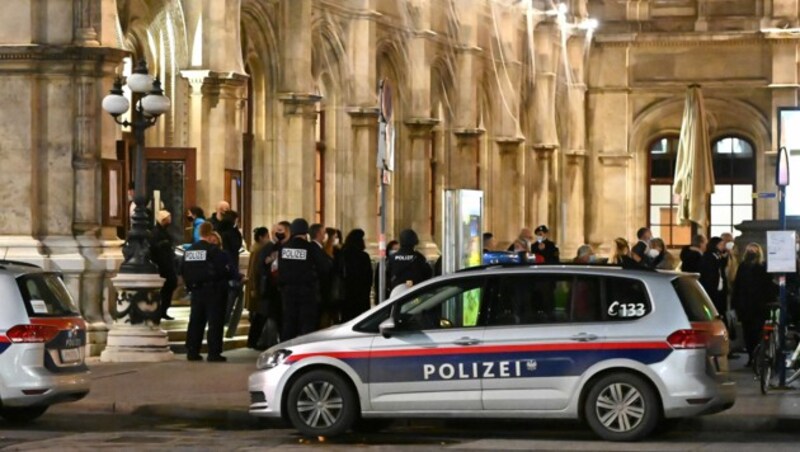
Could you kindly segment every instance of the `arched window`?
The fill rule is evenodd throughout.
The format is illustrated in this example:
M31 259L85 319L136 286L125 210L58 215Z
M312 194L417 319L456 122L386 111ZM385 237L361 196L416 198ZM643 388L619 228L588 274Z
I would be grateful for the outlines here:
M728 232L739 235L734 226L748 220L752 220L754 207L752 195L755 187L755 155L754 148L751 143L742 138L734 136L726 136L715 141L712 146L715 181L715 193L711 196L710 211L711 227L709 232L710 236L718 236L723 233Z
M679 139L678 135L666 135L653 141L649 148L649 196L648 223L654 237L662 238L668 247L680 247L690 244L692 233L691 226L681 226L678 222L677 208L678 198L671 193L674 180L675 166Z

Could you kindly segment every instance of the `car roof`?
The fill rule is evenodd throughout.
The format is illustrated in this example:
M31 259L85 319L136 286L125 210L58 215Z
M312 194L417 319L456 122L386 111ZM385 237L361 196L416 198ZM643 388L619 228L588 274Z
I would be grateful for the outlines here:
M599 264L601 265L583 264L497 264L466 268L448 276L459 277L482 274L523 274L540 273L577 274L607 276L631 276L642 279L660 279L671 280L681 276L693 277L693 274L674 271L654 270L643 268L628 268L616 265Z
M17 278L24 275L32 273L42 273L45 271L40 267L33 264L18 261L6 260L0 259L0 272L4 271L10 273L13 277Z

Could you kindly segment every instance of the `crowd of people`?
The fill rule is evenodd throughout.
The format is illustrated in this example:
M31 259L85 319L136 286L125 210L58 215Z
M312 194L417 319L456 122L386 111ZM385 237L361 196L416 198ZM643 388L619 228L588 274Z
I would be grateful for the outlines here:
M160 294L163 319L173 319L167 314L178 282L178 268L191 295L191 311L186 342L187 360L199 360L204 329L208 326L208 361L226 361L222 354L223 330L238 296L244 295L244 306L250 314L249 348L263 350L277 343L335 324L349 321L370 308L372 299L378 299L378 272L366 250L365 232L354 228L342 239L342 231L319 224L310 224L303 218L276 223L270 230L262 226L254 229L247 275L239 272L239 257L243 242L237 215L224 200L208 219L199 206L188 209L187 218L192 227L192 243L186 250L182 264L176 267L172 239L167 230L171 222L171 214L163 210L155 214L156 225L151 236L151 257L165 281ZM573 262L581 264L607 263L634 269L679 270L699 274L699 280L718 312L735 332L735 322L741 321L743 338L750 359L759 340L761 328L767 317L767 305L777 297L777 286L767 271L763 249L756 243L749 243L740 254L730 233L708 239L699 233L674 257L662 239L653 237L650 228L640 228L633 246L624 238L614 239L609 258L600 258L590 244L579 246ZM386 246L386 298L441 273L441 259L432 267L425 256L416 250L420 240L415 231L408 228ZM505 252L518 255L522 262L557 264L561 262L559 247L549 237L549 227L542 225L535 229L523 228ZM483 253L499 252L494 234L483 233ZM800 278L795 275L788 280L792 296L800 296Z

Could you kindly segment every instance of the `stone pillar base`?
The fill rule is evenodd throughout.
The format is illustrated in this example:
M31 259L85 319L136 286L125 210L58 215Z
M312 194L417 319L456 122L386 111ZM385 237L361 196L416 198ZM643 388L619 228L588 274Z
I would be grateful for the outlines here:
M159 291L165 280L156 274L120 274L111 280L117 292L117 317L107 336L107 345L100 357L101 362L160 362L173 359L174 355L169 349L167 333L160 328Z

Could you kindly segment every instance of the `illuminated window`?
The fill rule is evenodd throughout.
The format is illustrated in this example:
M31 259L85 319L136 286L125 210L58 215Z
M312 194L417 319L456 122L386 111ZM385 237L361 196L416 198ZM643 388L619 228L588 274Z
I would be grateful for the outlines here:
M692 226L681 226L678 221L678 197L673 195L672 190L679 137L674 134L656 139L649 148L649 226L654 237L662 238L668 247L680 247L690 244L692 233Z
M713 146L713 156L715 179L715 193L711 196L710 209L711 228L709 232L710 236L718 236L727 231L737 236L741 233L734 226L753 218L754 205L752 196L755 184L755 170L754 147L747 141L737 137L723 137L715 142Z

